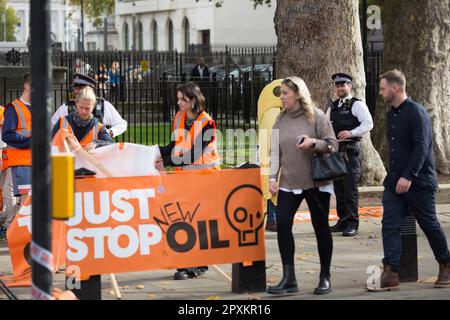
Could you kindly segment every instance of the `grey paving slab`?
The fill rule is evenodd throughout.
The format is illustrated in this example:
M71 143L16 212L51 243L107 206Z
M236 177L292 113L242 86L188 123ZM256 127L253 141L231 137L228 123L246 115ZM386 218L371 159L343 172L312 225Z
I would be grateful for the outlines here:
M117 277L124 299L152 300L171 299L205 300L209 299L234 300L272 300L283 299L314 300L318 299L331 300L387 300L420 299L430 300L443 299L450 300L450 289L433 289L433 278L437 276L438 268L423 232L418 227L418 249L419 277L422 282L401 284L401 291L382 293L369 293L364 290L364 286L368 277L367 268L371 266L380 266L382 257L381 218L367 218L361 220L360 234L353 238L347 238L337 234L333 234L334 248L332 267L332 282L333 292L325 296L314 296L312 292L318 281L320 266L316 243L311 223L307 222L295 222L294 231L296 246L296 274L300 289L300 293L280 296L275 296L264 293L253 293L235 294L231 293L231 284L224 281L211 269L200 278L181 281L172 280L174 270L162 270L136 273L118 274ZM266 269L267 285L275 284L279 281L282 271L276 233L266 233ZM11 272L8 250L5 241L0 241L0 274L7 274ZM446 235L450 240L450 226L448 205L438 206L439 216ZM103 299L110 300L115 299L107 276L102 276L103 288L102 293ZM30 288L14 288L13 291L22 299L30 299ZM56 287L64 288L64 278L63 274L56 274L54 281ZM226 273L231 274L231 265L219 265ZM6 298L0 293L0 300Z

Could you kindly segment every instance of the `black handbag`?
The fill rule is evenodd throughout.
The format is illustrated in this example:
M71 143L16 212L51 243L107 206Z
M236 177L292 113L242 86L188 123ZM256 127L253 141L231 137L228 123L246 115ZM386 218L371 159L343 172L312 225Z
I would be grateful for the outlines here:
M315 154L312 163L312 177L314 181L338 180L344 178L348 175L348 171L343 152L333 152L333 151L330 145L327 146L331 150L331 154L325 155Z
M344 157L345 156L343 152L334 152L334 151L330 144L327 144L329 149L331 152L330 154L322 155L315 153L311 164L312 170L312 179L317 182L331 180L337 180L345 178L348 174L348 169ZM319 138L317 134L316 128L314 123L314 130L317 138Z

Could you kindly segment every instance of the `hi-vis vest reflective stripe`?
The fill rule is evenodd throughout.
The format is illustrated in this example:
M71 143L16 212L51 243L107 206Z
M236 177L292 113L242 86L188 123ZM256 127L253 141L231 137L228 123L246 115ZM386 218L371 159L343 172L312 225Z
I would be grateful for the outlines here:
M81 145L83 148L87 146L90 143L94 141L98 140L98 135L103 127L102 123L97 122L94 126L86 135L82 140L83 141L79 141ZM64 117L60 117L60 128L63 128L69 131L70 133L74 134L72 128L69 124L68 120Z
M16 133L17 133L25 137L31 137L31 113L27 106L19 99L17 99L11 102L11 106L15 109L17 115L18 123L17 121ZM24 166L31 166L32 162L31 149L20 149L9 147L6 153L7 167Z
M0 129L3 125L4 121L4 110L5 110L3 106L0 106Z
M186 112L178 112L175 117L173 125L173 130L172 137L175 142L175 146L172 152L172 156L180 156L191 151L198 136L201 135L204 127L213 120L206 112L202 112L198 117L188 132L185 131L185 122ZM216 145L217 136L215 123L213 121L213 134L212 132L213 139L203 151L201 156L192 164L181 167L176 169L191 170L215 170L220 169L220 161L217 149L217 143Z

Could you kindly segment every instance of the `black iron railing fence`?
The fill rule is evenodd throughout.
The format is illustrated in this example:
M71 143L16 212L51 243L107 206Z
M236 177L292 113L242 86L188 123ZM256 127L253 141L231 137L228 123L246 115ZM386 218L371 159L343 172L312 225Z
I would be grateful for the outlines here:
M228 48L223 52L202 52L210 72L210 76L200 81L189 76L199 54L191 53L143 51L135 52L114 51L108 52L54 52L52 59L54 65L67 67L66 79L53 85L53 98L55 111L71 94L70 84L73 74L80 72L95 77L100 65L104 64L109 75L109 80L97 88L97 93L111 102L129 124L128 131L117 140L146 144L165 143L170 140L171 123L176 110L176 88L179 84L192 80L198 82L206 98L208 110L217 123L219 129L257 129L257 103L261 90L276 77L276 52L274 47L263 48ZM366 61L366 101L371 111L374 111L378 95L378 79L382 64L382 52L369 52ZM19 95L20 84L3 81L3 94L0 98L0 103L4 104ZM21 53L20 60L16 65L29 66L31 56L27 53ZM117 72L111 73L110 69L114 63L117 67Z

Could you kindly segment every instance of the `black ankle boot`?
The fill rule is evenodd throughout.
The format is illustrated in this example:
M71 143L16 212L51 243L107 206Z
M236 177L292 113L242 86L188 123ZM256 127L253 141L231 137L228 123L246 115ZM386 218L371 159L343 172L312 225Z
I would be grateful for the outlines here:
M330 277L329 275L325 276L320 276L320 278L319 283L317 288L315 288L314 293L316 295L322 295L327 294L331 292L331 288Z
M268 289L268 293L273 294L278 294L291 293L298 292L298 288L295 275L295 270L294 265L283 265L283 277L281 281L275 286L270 286Z

